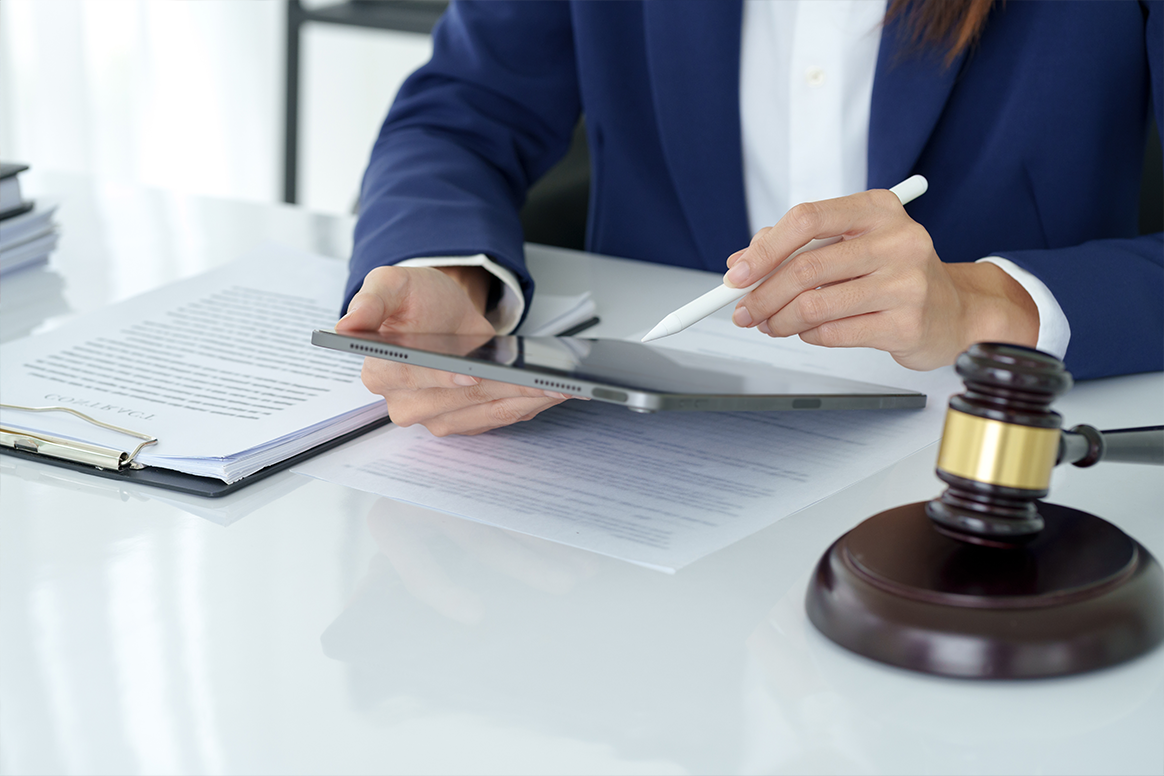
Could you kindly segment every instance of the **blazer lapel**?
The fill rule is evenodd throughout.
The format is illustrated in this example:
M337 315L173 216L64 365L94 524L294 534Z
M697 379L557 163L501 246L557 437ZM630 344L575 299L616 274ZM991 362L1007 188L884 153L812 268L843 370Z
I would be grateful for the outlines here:
M747 245L749 235L743 178L739 99L739 67L742 3L737 0L643 2L645 33L655 109L664 156L688 224L706 269L722 272L727 255Z
M884 27L878 57L873 88L868 145L868 188L887 188L903 180L910 175L938 121L962 65L965 54L959 56L948 68L944 65L942 53L926 49L917 52L898 18Z

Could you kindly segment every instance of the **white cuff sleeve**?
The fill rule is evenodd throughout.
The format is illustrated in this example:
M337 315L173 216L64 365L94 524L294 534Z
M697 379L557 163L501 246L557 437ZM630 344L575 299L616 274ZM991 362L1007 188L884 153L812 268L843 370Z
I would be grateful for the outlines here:
M409 259L399 262L395 266L414 267L481 266L502 281L502 295L495 308L486 313L486 318L494 327L498 334L509 334L515 329L525 309L524 296L516 276L509 270L493 261L483 254L468 256L430 257Z
M991 256L979 260L997 265L1021 285L1027 292L1035 303L1039 317L1039 333L1036 347L1061 359L1065 356L1070 337L1070 328L1068 320L1051 292L1044 283L1032 274L1003 257Z

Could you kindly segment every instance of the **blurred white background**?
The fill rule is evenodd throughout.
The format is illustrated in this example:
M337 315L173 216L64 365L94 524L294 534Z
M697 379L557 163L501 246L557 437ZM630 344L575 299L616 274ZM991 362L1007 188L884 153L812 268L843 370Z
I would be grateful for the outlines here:
M45 170L87 173L107 179L198 194L265 202L281 201L286 6L284 0L3 0L0 4L0 157ZM349 213L357 195L360 178L381 122L402 80L431 55L431 41L427 35L309 24L304 27L301 54L299 203L313 210Z

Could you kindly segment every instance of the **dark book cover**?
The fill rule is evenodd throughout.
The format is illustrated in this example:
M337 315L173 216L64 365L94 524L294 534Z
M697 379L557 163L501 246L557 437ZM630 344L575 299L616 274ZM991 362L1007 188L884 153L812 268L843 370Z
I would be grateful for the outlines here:
M11 177L29 169L29 166L26 164L6 162L0 162L0 179Z
M20 195L19 183L14 180L9 184L4 184L4 202L0 206L0 221L30 211L34 206L34 202L23 199ZM0 162L0 180L14 179L19 173L29 169L28 164L5 162Z

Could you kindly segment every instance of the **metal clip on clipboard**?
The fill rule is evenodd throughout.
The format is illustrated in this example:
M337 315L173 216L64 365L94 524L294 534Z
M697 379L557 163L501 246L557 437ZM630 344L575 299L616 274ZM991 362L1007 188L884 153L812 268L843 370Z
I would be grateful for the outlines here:
M23 451L116 471L144 468L133 460L141 449L158 441L154 437L99 421L71 408L58 406L34 407L0 404L0 408L31 412L47 412L56 411L69 413L97 426L143 440L130 452L79 441L70 440L46 434L29 432L0 426L0 445Z

